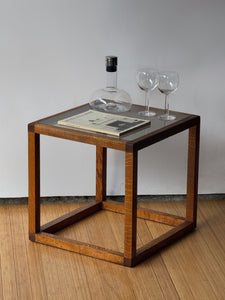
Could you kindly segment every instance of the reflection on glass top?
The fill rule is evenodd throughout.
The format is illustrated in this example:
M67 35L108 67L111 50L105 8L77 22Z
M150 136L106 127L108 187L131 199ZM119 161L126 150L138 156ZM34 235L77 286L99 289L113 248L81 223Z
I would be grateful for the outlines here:
M89 104L82 106L69 111L64 112L57 115L45 119L38 122L40 124L50 125L56 127L60 127L81 132L87 132L95 135L106 136L110 137L117 140L129 141L133 141L139 138L143 137L160 129L165 128L170 125L176 123L181 120L183 120L190 117L191 115L172 111L174 116L176 116L176 120L170 121L165 121L158 119L158 115L165 113L162 109L150 108L156 112L156 116L152 117L142 117L136 113L144 108L142 106L132 105L131 111L119 114L137 118L147 119L151 121L151 124L142 127L131 131L118 137L101 133L97 133L85 130L64 126L57 123L58 121L63 119L86 111L90 109Z

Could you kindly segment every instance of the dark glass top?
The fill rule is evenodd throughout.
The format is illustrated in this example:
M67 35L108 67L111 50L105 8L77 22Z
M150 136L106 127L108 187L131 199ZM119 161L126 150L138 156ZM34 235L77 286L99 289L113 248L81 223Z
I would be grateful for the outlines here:
M156 112L156 116L152 117L143 117L137 114L139 111L143 110L143 106L136 105L132 105L131 111L119 114L137 118L144 119L150 119L151 124L147 125L131 131L118 137L101 133L97 133L90 131L79 129L64 126L57 124L58 121L63 119L80 113L89 110L90 108L88 104L76 108L56 115L55 115L39 121L38 123L52 126L57 127L61 127L81 132L87 132L95 135L102 136L106 136L118 140L127 141L127 142L136 140L156 131L165 128L182 120L189 118L194 115L184 113L176 112L171 112L171 114L175 115L176 119L172 121L165 121L158 119L159 115L164 113L164 110L155 108L150 109Z

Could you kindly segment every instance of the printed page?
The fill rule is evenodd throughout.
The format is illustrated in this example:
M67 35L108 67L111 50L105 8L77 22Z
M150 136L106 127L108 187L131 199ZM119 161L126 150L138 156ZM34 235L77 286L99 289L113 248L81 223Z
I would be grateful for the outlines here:
M58 121L58 124L61 125L78 128L104 133L110 134L118 136L133 129L141 126L150 123L150 121L137 118L129 117L124 116L120 115L106 113L93 110L89 110L87 111L62 120Z

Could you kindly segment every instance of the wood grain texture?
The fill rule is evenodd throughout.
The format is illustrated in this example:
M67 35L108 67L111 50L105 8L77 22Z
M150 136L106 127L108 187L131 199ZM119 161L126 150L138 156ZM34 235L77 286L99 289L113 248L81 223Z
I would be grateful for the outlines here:
M82 207L76 209L54 220L49 222L42 226L41 227L41 231L44 231L48 233L54 233L65 228L66 227L94 213L102 208L102 203L99 201L96 201L89 203Z
M102 247L96 246L82 242L66 238L63 238L49 233L41 232L43 233L36 234L35 237L35 241L47 245L74 252L107 261L112 262L119 264L123 264L123 254L109 249L106 249Z
M126 147L126 142L117 138L110 137L103 134L99 134L93 133L86 131L84 131L60 127L57 127L49 125L41 124L37 123L36 125L35 123L35 132L37 133L65 139L79 142L98 146L102 147L115 149L124 151Z
M126 152L125 157L125 221L124 244L124 264L130 266L133 264L133 260L136 255L136 246L137 224L137 156L138 158L137 152L133 153Z
M52 116L39 120L29 124L29 130L30 130L39 134L43 134L56 137L75 141L95 145L100 147L111 148L124 151L131 152L137 151L169 137L187 129L195 125L198 121L198 116L187 114L182 113L183 117L182 119L175 122L164 127L144 135L138 138L134 138L134 140L127 141L122 137L118 138L111 136L100 134L93 133L86 131L78 130L51 125L44 124L43 120L44 121L55 116ZM139 111L140 107L133 105L132 112ZM79 107L68 111L77 110ZM60 112L59 114L54 115L56 116L60 116ZM87 107L88 110L88 105L82 105ZM62 116L65 112L61 112Z
M189 129L189 134L188 155L188 160L187 181L187 196L186 215L186 219L189 221L194 222L196 228L197 216L197 212L198 182L198 178L199 156L199 150L200 128L200 123Z
M29 224L29 229L30 237L32 240L32 234L40 231L40 138L39 134L34 133L32 132L28 132L28 166L29 188Z
M140 218L144 219L158 222L169 225L176 226L183 223L185 220L185 218L171 214L166 213L149 209L137 208L137 217ZM108 200L103 203L103 209L123 214L125 214L125 207L123 203L109 200Z
M194 229L194 227L193 223L186 221L179 225L155 239L144 246L142 248L138 249L136 258L134 264L136 264L140 262L150 256L164 247L169 245L176 240L180 239L182 236L190 232Z
M100 260L90 259L83 255L84 266L85 264L88 283L92 291L92 299L133 299L136 294L126 282L130 280L125 268L115 264L110 264ZM118 247L117 238L114 234L113 229L113 225L115 221L118 222L119 213L114 216L112 224L110 223L106 212L100 211L89 218L82 223L82 222L77 223L74 229L70 230L70 232L76 232L77 240L83 241L104 247L108 249L112 249L123 253L123 248ZM119 231L123 231L124 222L122 226ZM101 273L101 278L97 275ZM123 279L121 282L120 275Z
M151 133L137 139L131 142L127 143L126 147L126 151L131 152L137 151L147 147L167 138L174 135L179 133L191 127L197 125L195 124L199 122L199 117L197 116L191 116L191 115L186 119L184 119L171 124L165 127L158 129Z
M222 299L221 296L225 291L224 279L223 275L225 275L225 252L222 253L225 242L224 228L225 222L221 221L225 218L225 209L224 205L219 206L221 211L214 207L219 204L218 201L204 201L203 204L200 200L199 203L200 207L198 215L198 226L196 231L185 239L185 253L183 252L184 246L184 241L181 241L180 249L178 250L178 254L183 260L185 255L189 256L186 277L196 298L207 299ZM172 208L176 213L180 213L183 207L182 203L175 203ZM216 221L218 220L220 224L221 232L213 233L212 228ZM197 275L193 277L193 275L189 272L193 272ZM215 274L221 274L221 276L214 276ZM217 236L217 239L214 237Z
M90 265L85 266L88 257L79 255L74 255L74 253L67 251L63 251L57 248L46 246L40 244L32 243L33 246L37 246L36 249L39 249L39 263L43 268L43 277L46 284L46 287L48 299L91 299L91 292L93 288L91 281L88 283L89 278L92 274ZM79 208L79 203L70 203L69 205L62 203L55 206L50 204L42 205L42 215L43 223L50 219L54 219L69 212ZM78 230L74 231L71 225L68 229L70 228L74 235L77 240ZM87 278L87 270L90 266L90 272L88 272L89 276ZM100 286L95 281L97 291ZM75 226L83 223L81 222L75 223ZM90 288L88 287L90 283Z
M68 226L103 208L114 211L123 212L125 216L124 233L124 265L129 266L133 266L156 251L169 244L191 230L196 226L197 206L198 157L199 153L199 129L200 117L192 115L185 115L173 123L162 127L158 126L154 131L139 135L140 136L130 140L125 138L118 138L84 131L61 127L56 125L57 119L51 119L45 123L38 121L28 125L29 144L29 235L31 240L88 255L93 253L93 257L100 258L101 254L103 259L121 264L123 259L121 255L115 253L102 247L96 247L70 239L61 239L56 235L50 235ZM79 209L78 211L70 212L65 215L42 226L41 229L49 233L44 232L37 234L40 230L40 149L39 134L43 134L51 136L94 145L96 146L96 199L100 202L85 208ZM171 214L151 210L137 209L137 173L138 155L137 151L185 130L189 128L189 149L187 191L187 200L186 221L181 217ZM106 148L110 148L125 151L125 203L124 207L118 205L116 208L114 203L104 204L106 197L106 152ZM175 228L165 235L149 243L137 253L137 215L141 218L175 226Z
M97 145L96 150L96 199L100 201L104 201L106 198L106 193L107 173L107 148L99 147Z
M158 211L152 210L153 209L148 209L138 208L137 212L137 216L140 218L157 222L173 226L176 226L181 224L184 222L185 218L175 215Z
M119 265L106 262L96 259L36 243L32 243L27 239L28 209L26 205L20 205L0 206L0 239L1 243L0 252L1 259L0 264L0 299L4 300L11 299L33 299L37 300L62 299L79 299L83 300L100 299L127 299L131 300L142 299L184 299L193 300L197 299L212 300L224 299L225 291L225 217L225 201L199 201L198 210L198 226L197 230L156 254L134 268L125 268ZM85 238L87 243L91 243L94 232L98 244L117 249L122 245L123 237L121 230L124 224L123 215L106 211L98 224L97 230L93 231L94 215L74 225L76 230L71 226L68 230L76 241ZM167 226L141 219L138 222L137 231L140 247L152 239L167 232ZM66 203L61 204L42 204L43 221L55 218L77 208L77 203ZM185 202L151 202L142 203L143 208L158 210L162 209L173 215L181 214L185 208ZM99 229L110 225L112 234L99 234Z

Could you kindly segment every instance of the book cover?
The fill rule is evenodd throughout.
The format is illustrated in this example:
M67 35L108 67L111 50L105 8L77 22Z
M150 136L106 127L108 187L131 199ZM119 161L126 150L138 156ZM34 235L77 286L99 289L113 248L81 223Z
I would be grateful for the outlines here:
M93 110L89 110L84 112L58 121L58 124L70 127L88 130L91 131L103 133L112 135L119 136L132 130L147 124L150 124L150 120L145 120L137 118L101 112Z

